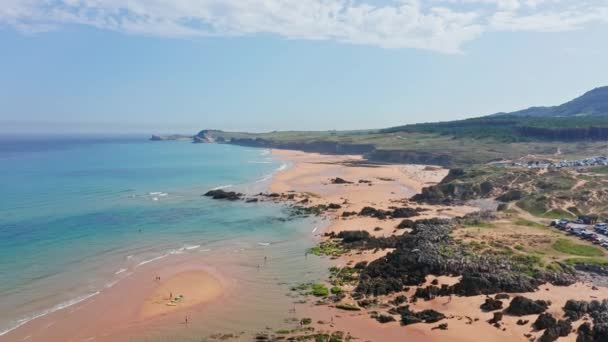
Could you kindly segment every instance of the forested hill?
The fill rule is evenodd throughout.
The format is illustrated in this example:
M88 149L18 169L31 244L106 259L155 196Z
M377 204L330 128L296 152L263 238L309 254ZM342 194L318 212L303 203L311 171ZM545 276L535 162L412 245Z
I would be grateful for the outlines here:
M577 116L600 115L608 115L608 86L596 88L575 99L558 106L546 107L533 107L519 111L508 113L499 113L494 115L503 115L508 114L516 116L543 117L568 117Z
M476 118L446 122L417 124L394 127L380 130L385 133L408 132L429 133L479 139L488 138L506 142L522 142L538 140L561 141L600 140L608 140L608 87L601 87L590 91L573 100L558 106L550 107L535 107L512 113L502 113Z

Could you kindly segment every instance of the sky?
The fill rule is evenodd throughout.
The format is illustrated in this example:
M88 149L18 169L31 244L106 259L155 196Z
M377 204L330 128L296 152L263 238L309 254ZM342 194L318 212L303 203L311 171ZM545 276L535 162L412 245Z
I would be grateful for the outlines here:
M0 132L85 132L194 133L202 129L245 131L355 129L380 128L410 123L451 120L521 109L531 106L560 104L596 87L608 85L608 0L116 0L0 0Z

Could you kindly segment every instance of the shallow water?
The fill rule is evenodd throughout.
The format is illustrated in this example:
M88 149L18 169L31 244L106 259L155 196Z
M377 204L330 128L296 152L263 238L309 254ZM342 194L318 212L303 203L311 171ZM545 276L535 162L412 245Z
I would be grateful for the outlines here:
M262 191L273 172L286 167L284 163L271 157L269 151L225 145L205 145L186 142L150 142L141 137L8 137L0 137L0 294L0 335L31 319L74 304L101 292L134 273L140 267L178 256L202 257L211 262L223 252L224 267L243 277L240 281L253 289L269 289L264 295L251 297L249 303L233 303L245 309L269 313L259 318L264 325L286 310L278 307L276 299L283 305L288 305L285 284L317 276L324 267L305 262L302 254L310 244L311 226L320 223L305 219L289 220L283 206L272 204L251 204L214 201L200 196L209 189L226 186L250 193ZM242 322L221 324L219 319L214 327L207 325L200 333L217 329L234 331ZM263 256L272 256L273 263L259 272L255 260L263 260ZM173 334L160 327L153 333Z

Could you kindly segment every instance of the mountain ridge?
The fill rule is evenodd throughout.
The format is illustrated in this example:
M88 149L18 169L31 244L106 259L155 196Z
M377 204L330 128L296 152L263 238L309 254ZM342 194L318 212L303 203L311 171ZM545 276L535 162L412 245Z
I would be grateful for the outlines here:
M534 106L522 110L511 112L500 112L489 116L503 116L508 115L515 116L538 117L569 117L578 116L601 115L608 115L608 86L601 86L593 89L576 98L557 106Z

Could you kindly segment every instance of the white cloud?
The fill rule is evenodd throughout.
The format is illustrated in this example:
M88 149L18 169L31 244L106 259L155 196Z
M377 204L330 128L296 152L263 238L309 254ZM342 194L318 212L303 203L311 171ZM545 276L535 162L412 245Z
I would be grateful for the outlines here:
M26 32L44 31L68 24L78 24L127 33L166 37L235 36L262 34L274 34L288 39L331 40L348 43L371 45L386 48L414 48L450 53L460 52L462 45L488 31L560 31L576 29L594 22L608 22L608 6L593 0L577 0L575 6L568 0L385 0L347 0L0 0L0 22Z

